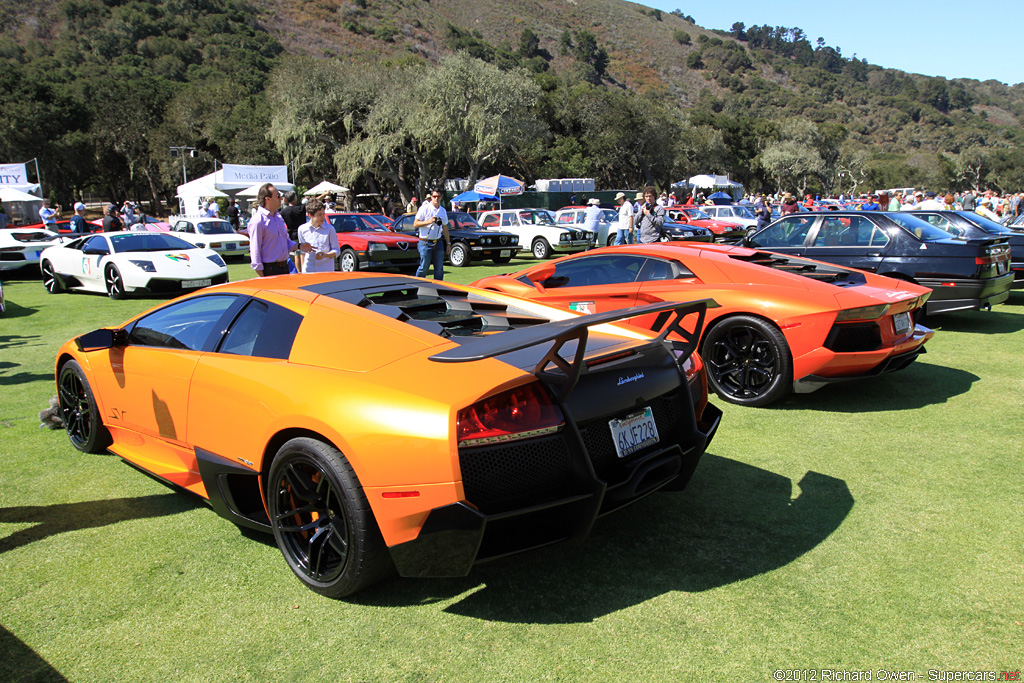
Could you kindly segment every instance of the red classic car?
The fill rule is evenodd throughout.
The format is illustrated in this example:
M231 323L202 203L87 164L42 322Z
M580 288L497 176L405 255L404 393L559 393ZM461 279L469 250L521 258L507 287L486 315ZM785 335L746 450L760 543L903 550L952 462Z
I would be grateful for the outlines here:
M418 237L393 231L391 219L379 214L349 213L338 212L326 214L327 220L331 222L337 232L340 250L339 260L339 270L344 272L391 267L409 270L416 268L419 264Z
M677 222L704 227L712 231L715 235L716 242L733 242L742 239L745 233L745 227L739 224L715 219L696 206L688 206L679 205L666 207L666 214Z

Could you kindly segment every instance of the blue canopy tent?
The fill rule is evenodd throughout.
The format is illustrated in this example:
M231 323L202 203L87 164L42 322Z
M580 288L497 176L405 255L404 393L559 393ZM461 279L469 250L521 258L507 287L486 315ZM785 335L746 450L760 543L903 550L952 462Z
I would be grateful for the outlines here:
M497 196L481 194L473 190L468 190L452 198L451 201L460 203L484 201L487 202L497 202L500 200Z
M728 193L719 191L708 196L708 199L712 201L716 205L727 205L732 204L734 200L732 196Z

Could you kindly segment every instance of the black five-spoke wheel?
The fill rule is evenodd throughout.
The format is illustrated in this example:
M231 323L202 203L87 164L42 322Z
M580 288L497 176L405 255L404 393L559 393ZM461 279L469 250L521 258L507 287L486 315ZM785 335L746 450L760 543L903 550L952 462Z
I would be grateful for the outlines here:
M752 316L734 316L718 323L706 335L701 349L708 371L708 379L713 389L725 400L742 405L761 406L780 400L792 391L792 362L788 345L782 333L770 323Z
M75 361L69 361L61 367L58 384L58 398L61 415L66 431L74 447L82 451L92 453L102 453L111 442L109 433L102 424L91 389L80 365Z
M294 573L312 590L330 597L343 597L380 580L390 569L390 558L361 487L350 465L340 451L318 440L303 437L290 440L282 446L275 457L269 474L267 504L277 544Z

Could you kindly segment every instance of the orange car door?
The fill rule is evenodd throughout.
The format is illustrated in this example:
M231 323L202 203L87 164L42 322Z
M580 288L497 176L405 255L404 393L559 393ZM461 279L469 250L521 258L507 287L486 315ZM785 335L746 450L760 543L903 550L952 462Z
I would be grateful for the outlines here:
M543 283L546 291L535 298L556 306L584 313L594 313L620 309L636 305L639 286L636 279L646 257L624 254L596 254L592 256L570 259L558 263L554 274Z
M103 397L104 422L120 433L115 435L115 452L129 460L136 460L136 447L146 443L146 457L163 459L162 465L146 462L146 467L173 481L173 474L191 469L195 461L187 442L186 419L190 382L197 363L224 313L237 300L236 296L219 295L198 297L164 307L140 319L130 327L127 344L107 350L107 363L94 365L99 392Z
M649 258L638 276L639 287L638 300L641 304L697 298L703 298L706 294L694 288L702 284L681 262L656 258ZM653 329L658 316L650 315L632 319L630 323L647 329Z
M229 325L223 339L215 349L200 359L192 381L188 412L188 431L190 444L221 457L251 465L259 461L266 443L265 428L272 424L294 394L294 375L287 360L302 318L297 312L267 301L252 298ZM224 424L251 425L248 429L225 429Z

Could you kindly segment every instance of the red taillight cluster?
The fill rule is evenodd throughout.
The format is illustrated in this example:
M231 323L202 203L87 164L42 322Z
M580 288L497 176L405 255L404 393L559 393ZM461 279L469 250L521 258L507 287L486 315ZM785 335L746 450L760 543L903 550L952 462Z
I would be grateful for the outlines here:
M1010 251L1008 247L1003 244L998 246L990 247L986 248L984 256L976 256L976 265L988 265L1009 260L1009 255Z
M457 418L457 440L460 447L486 445L518 440L554 433L564 426L563 414L544 387L536 381L489 397L459 411Z

